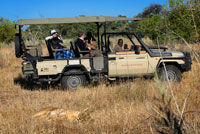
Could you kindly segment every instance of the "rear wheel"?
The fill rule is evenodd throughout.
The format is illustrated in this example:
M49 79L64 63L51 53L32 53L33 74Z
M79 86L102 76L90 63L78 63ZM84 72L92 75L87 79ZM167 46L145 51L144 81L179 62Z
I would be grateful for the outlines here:
M84 87L86 84L86 79L85 75L71 75L67 76L63 76L61 82L62 87L65 89L75 89L75 90L80 87Z
M181 72L180 71L176 66L172 65L166 65L166 71L167 73L166 72L165 74L165 70L164 67L161 67L158 73L159 78L163 81L167 81L167 78L168 76L169 81L172 82L180 82L181 80ZM167 77L166 78L166 74L167 74L167 76Z

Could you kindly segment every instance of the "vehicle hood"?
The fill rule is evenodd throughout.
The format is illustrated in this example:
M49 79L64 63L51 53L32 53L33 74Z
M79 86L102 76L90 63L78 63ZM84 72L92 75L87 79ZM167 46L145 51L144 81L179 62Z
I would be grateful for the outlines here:
M180 51L166 51L169 52L172 54L172 57L184 57L184 53Z

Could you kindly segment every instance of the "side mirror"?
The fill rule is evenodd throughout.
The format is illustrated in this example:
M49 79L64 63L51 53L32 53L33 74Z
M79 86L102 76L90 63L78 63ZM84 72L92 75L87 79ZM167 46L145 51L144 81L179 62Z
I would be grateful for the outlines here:
M135 54L140 54L140 50L139 46L135 45L132 45L130 49L130 51L135 51Z
M129 49L127 44L124 44L124 50L125 50Z
M135 45L135 54L140 54L140 50L139 46Z

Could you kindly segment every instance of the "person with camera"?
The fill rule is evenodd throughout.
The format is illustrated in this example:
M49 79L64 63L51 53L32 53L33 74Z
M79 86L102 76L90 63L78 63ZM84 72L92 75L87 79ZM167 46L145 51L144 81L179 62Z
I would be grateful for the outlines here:
M61 35L59 35L59 33L55 30L51 30L50 32L50 36L46 37L45 39L48 44L54 49L56 53L55 58L57 59L61 59L66 58L64 59L68 58L66 59L70 58L74 58L74 54L73 51L72 53L70 49L65 47L60 44L60 43L64 43L64 41Z
M65 47L63 46L59 43L64 43L64 41L61 35L60 36L56 30L51 30L50 32L50 36L46 37L45 40L49 42L50 45L51 43L52 48L55 49L62 49Z

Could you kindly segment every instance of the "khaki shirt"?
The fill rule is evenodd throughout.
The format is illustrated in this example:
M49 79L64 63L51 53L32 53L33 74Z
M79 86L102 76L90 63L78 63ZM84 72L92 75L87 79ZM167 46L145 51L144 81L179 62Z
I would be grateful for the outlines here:
M122 52L123 51L122 47L117 44L117 46L116 44L113 50L115 52Z

